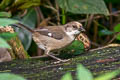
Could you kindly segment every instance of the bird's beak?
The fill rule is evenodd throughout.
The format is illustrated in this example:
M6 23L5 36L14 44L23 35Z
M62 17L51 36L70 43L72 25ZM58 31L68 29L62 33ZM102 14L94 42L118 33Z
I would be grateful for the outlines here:
M83 32L87 31L82 27L81 28L80 26L79 31Z

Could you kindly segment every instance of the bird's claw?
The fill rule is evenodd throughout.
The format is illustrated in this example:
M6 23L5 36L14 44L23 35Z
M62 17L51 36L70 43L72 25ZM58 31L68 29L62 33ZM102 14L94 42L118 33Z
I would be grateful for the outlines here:
M71 59L66 59L68 60L60 60L53 63L56 64L63 62L63 63L69 61Z

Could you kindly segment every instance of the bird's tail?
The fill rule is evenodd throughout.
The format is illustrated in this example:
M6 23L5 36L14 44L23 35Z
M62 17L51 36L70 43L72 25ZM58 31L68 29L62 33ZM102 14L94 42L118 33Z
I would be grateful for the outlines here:
M10 26L20 27L18 28L23 28L31 32L31 33L35 31L33 30L27 26L21 23L16 23L18 24L13 24Z

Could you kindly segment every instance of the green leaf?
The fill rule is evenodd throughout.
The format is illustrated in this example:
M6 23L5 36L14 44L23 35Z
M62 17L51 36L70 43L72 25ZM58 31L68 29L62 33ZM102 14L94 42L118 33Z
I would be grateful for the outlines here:
M8 44L4 39L0 37L0 48L11 48Z
M106 29L102 29L104 30L99 31L99 36L110 35L111 35L115 32L110 31Z
M80 63L77 67L77 79L80 80L93 80L93 78L92 73L81 64Z
M29 10L28 8L28 13L26 14L22 20L22 22L26 25L31 28L35 28L37 22L37 18L36 11L35 10L30 8Z
M11 19L7 18L0 18L0 26L6 26L12 24L18 23L18 20Z
M16 33L12 33L6 32L8 33L0 33L0 37L6 40L9 40L17 35Z
M67 73L63 76L61 80L73 80L70 72Z
M18 9L23 9L21 10L26 9L27 9L34 6L39 6L40 5L40 1L42 0L18 0L11 6L16 7L16 5Z
M0 17L11 17L11 14L7 12L0 12Z
M1 0L0 7L0 9L5 10L5 8L11 5L15 0Z
M119 74L120 74L120 70L115 70L115 71L104 74L102 74L102 75L95 78L94 80L110 80Z
M66 18L65 11L66 10L62 9L62 24L65 24L66 22Z
M59 6L65 10L72 13L79 14L103 14L108 15L109 13L107 8L103 0L57 0Z
M73 55L77 55L83 53L84 51L84 45L81 41L75 40L72 44L62 50L62 53L72 53Z
M120 32L120 24L117 24L114 28L115 33L116 32ZM120 40L120 34L118 35L117 35L116 39Z
M18 75L7 73L0 73L0 80L27 80L22 77Z
M21 6L18 8L23 9L29 8L33 6L39 6L40 4L40 2L34 2L36 3L32 2L29 2L25 3Z

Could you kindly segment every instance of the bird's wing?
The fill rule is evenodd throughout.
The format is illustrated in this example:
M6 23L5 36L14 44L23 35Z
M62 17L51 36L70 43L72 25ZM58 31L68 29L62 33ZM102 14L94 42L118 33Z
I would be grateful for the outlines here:
M42 35L46 36L59 40L63 39L63 38L65 34L65 33L62 29L58 27L56 29L56 25L55 28L53 25L51 29L51 27L47 27L40 29L36 29L35 31L40 33Z

